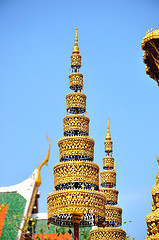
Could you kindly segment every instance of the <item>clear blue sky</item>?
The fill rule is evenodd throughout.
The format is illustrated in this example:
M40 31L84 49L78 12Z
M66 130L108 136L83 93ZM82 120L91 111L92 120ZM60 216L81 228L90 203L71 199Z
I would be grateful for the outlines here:
M57 141L63 136L63 127L62 120L66 113L66 106L65 95L70 92L68 79L71 54L75 36L75 28L79 28L79 45L82 58L82 72L84 76L84 92L87 96L87 110L90 121L90 135L95 141L95 162L99 164L102 170L102 159L105 155L104 150L104 141L106 133L108 116L110 120L110 128L114 146L114 156L117 167L117 188L119 192L119 205L123 210L123 221L133 221L129 226L129 233L137 240L143 240L146 236L146 214L151 211L151 189L155 182L155 176L158 170L156 156L159 152L159 143L158 139L159 133L158 121L159 117L158 105L159 101L159 89L156 83L146 75L142 57L141 42L147 30L151 28L159 28L159 0L136 0L132 1L122 0L109 1L105 0L83 0L79 1L65 0L48 0L44 1L40 0L0 0L0 7L0 109L1 113L0 124L0 153L1 157L0 180L0 186L9 186L25 180L41 162L45 157L48 147L48 141L44 135L48 134L52 142L51 154L48 167L44 166L42 170L42 179L40 205L40 211L44 213L47 209L46 201L48 193L52 191L54 183L52 171L53 167L59 160Z

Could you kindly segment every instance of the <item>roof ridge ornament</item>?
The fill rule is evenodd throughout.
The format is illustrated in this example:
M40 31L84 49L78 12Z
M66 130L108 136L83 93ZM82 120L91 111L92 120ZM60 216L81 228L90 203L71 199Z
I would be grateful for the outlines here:
M45 159L44 160L39 166L37 169L36 179L35 179L37 187L39 187L41 184L41 180L40 171L41 169L44 164L48 166L48 162L50 153L51 144L50 137L49 139L48 135L45 136L47 137L49 141L49 145L48 152Z

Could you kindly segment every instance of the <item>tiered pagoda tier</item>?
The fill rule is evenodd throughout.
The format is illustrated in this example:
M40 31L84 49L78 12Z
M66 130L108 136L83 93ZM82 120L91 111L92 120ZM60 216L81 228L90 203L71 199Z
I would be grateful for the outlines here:
M142 49L144 50L143 59L143 60L146 65L145 69L147 74L157 82L157 83L159 87L159 30L156 29L154 32L152 28L151 31L148 31L143 39L142 44Z
M71 59L71 64L72 72L69 76L69 87L73 92L66 94L66 107L67 113L63 120L63 131L64 137L58 140L59 154L59 160L60 162L55 165L53 170L54 174L54 191L48 195L47 203L48 205L48 221L50 223L62 226L73 226L77 224L80 226L90 226L97 225L101 226L104 221L105 215L105 197L103 193L99 192L99 168L98 164L94 163L94 142L93 138L89 137L89 119L86 115L86 95L80 91L83 90L83 75L78 71L81 67L81 56L79 53L77 30L76 31L76 36Z
M157 176L156 174L156 184L152 189L152 213L147 214L146 220L147 224L147 236L145 240L158 240L159 238L159 171ZM159 158L157 157L158 165L159 163Z
M105 221L104 226L93 229L90 231L91 240L103 239L124 240L125 240L126 236L126 232L120 228L119 227L122 223L122 210L121 208L116 206L118 201L118 190L115 189L116 185L116 167L114 162L114 158L112 156L112 151L113 153L112 146L113 144L111 140L111 137L109 129L109 119L108 122L108 128L106 136L106 140L104 144L105 145L105 149L106 155L103 159L103 167L104 171L101 171L101 184L102 188L100 189L102 193L104 193L106 197Z

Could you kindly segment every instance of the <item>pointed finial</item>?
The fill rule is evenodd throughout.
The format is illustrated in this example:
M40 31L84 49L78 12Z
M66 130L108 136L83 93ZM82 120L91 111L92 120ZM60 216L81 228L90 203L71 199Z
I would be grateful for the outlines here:
M79 54L78 40L78 32L77 31L78 29L76 27L76 32L75 45L74 45L72 53L75 54L73 53Z
M78 42L78 32L77 31L78 29L76 27L76 38Z
M111 137L109 129L109 117L108 119L108 125L107 129L106 140L111 140Z

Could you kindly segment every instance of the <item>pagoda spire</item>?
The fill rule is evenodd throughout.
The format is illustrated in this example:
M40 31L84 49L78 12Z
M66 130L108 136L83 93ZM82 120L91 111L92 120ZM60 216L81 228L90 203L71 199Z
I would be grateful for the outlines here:
M88 227L96 225L101 227L105 217L105 195L99 191L99 168L98 164L94 163L94 142L93 138L89 137L89 118L84 115L86 111L86 95L80 91L83 89L83 75L78 71L81 67L81 56L79 52L77 30L76 28L76 36L72 54L71 57L71 64L72 72L69 76L69 88L74 91L66 95L66 109L67 113L63 120L63 131L64 137L58 140L59 154L59 159L60 163L57 163L54 167L54 192L50 193L47 198L48 208L48 221L53 224L63 226L74 227L74 240L79 240L79 226Z
M109 127L109 118L108 120L108 124L106 137L106 141L104 142L106 155L103 159L103 167L104 171L101 171L100 175L101 177L101 187L100 191L105 194L106 198L105 223L104 221L103 226L103 228L99 227L90 231L91 240L106 239L108 239L125 240L126 236L126 232L120 228L119 227L122 223L122 210L120 207L116 206L118 202L118 190L116 190L116 166L114 162L114 158L110 155L113 151L112 146L113 146L113 142L111 141L111 137Z

